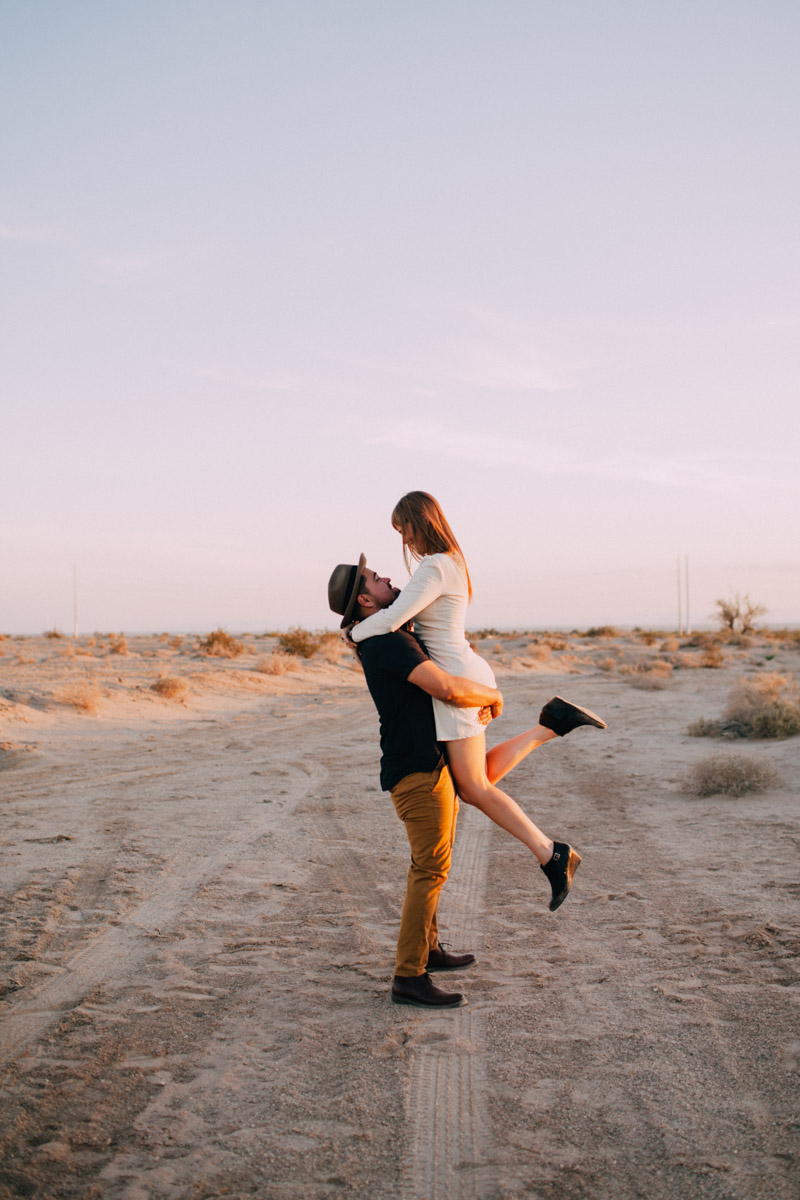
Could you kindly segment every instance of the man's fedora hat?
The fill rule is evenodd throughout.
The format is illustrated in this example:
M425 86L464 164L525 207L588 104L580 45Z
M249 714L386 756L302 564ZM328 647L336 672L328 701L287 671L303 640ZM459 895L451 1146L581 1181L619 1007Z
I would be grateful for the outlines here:
M340 564L335 568L330 578L328 586L328 594L329 606L334 613L342 614L341 629L350 623L366 565L366 556L361 553L358 565Z

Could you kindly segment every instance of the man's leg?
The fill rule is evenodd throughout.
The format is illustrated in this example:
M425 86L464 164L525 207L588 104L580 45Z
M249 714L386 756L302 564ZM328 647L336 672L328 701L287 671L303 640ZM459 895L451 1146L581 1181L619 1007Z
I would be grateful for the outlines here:
M437 913L439 896L450 870L458 804L449 771L444 767L430 773L415 773L404 778L391 792L398 816L404 823L411 851L411 860L397 946L395 976L416 977L425 973L429 950L438 946L438 930Z

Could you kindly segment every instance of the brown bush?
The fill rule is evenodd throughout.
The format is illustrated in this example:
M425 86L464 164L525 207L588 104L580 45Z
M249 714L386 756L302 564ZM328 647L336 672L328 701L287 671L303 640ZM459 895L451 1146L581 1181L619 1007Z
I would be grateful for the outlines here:
M56 693L56 699L77 709L89 715L96 715L100 707L101 691L97 684L90 680L83 680L66 686Z
M686 731L692 736L783 739L800 734L800 703L797 681L791 676L771 672L752 678L741 678L731 691L727 705L720 720L699 719Z
M109 635L109 650L111 654L129 655L128 643L123 633L116 635L113 634Z
M260 657L255 666L256 670L267 675L280 676L299 669L299 664L296 659L286 654L274 653Z
M65 637L64 633L55 628L45 631L44 637L50 639L60 639Z
M233 637L222 628L218 628L207 635L206 639L201 639L198 645L199 649L207 655L228 658L234 658L244 653L246 648L244 644Z
M287 632L280 634L278 639L280 648L285 654L293 655L307 659L311 658L320 647L320 638L300 627L294 627Z
M152 690L161 697L172 700L183 701L188 691L188 686L185 680L174 676L165 676L157 678L150 686Z
M758 762L746 755L736 754L716 754L699 761L688 772L681 787L685 793L701 797L719 794L739 796L751 792L759 792L781 784L780 776L770 765Z
M579 636L587 638L612 638L620 636L618 631L614 626L608 625L604 625L597 627L591 627Z

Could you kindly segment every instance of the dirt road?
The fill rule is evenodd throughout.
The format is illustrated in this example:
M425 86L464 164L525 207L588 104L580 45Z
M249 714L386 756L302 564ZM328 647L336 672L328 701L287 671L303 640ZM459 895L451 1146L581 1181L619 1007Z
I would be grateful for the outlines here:
M3 771L5 960L0 1047L3 1075L3 1197L193 1200L220 1196L315 1200L344 1194L371 1200L498 1200L529 1196L547 1200L792 1200L800 1193L798 847L798 796L789 785L754 798L690 800L678 790L685 762L705 748L685 736L687 720L712 710L725 689L721 677L687 671L665 692L642 692L602 675L508 679L502 737L533 724L543 698L563 691L607 716L608 732L583 731L536 751L508 780L508 789L549 833L572 840L585 856L573 893L557 915L546 911L547 883L520 845L462 807L454 868L442 902L443 937L456 949L474 948L479 963L457 978L470 999L465 1009L438 1014L390 1005L387 993L408 852L402 828L377 783L377 720L360 680L328 692L266 697L245 710L167 724L81 726ZM789 742L770 749L786 780L796 778L797 746Z

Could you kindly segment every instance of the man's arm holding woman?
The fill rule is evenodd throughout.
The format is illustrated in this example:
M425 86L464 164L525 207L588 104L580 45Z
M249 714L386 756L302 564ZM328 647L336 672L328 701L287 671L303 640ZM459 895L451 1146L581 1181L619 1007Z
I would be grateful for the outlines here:
M450 675L429 659L415 667L407 677L409 682L419 687L434 698L450 703L457 707L469 708L473 707L490 709L492 718L500 717L503 706L503 697L498 689L483 685L466 678Z

